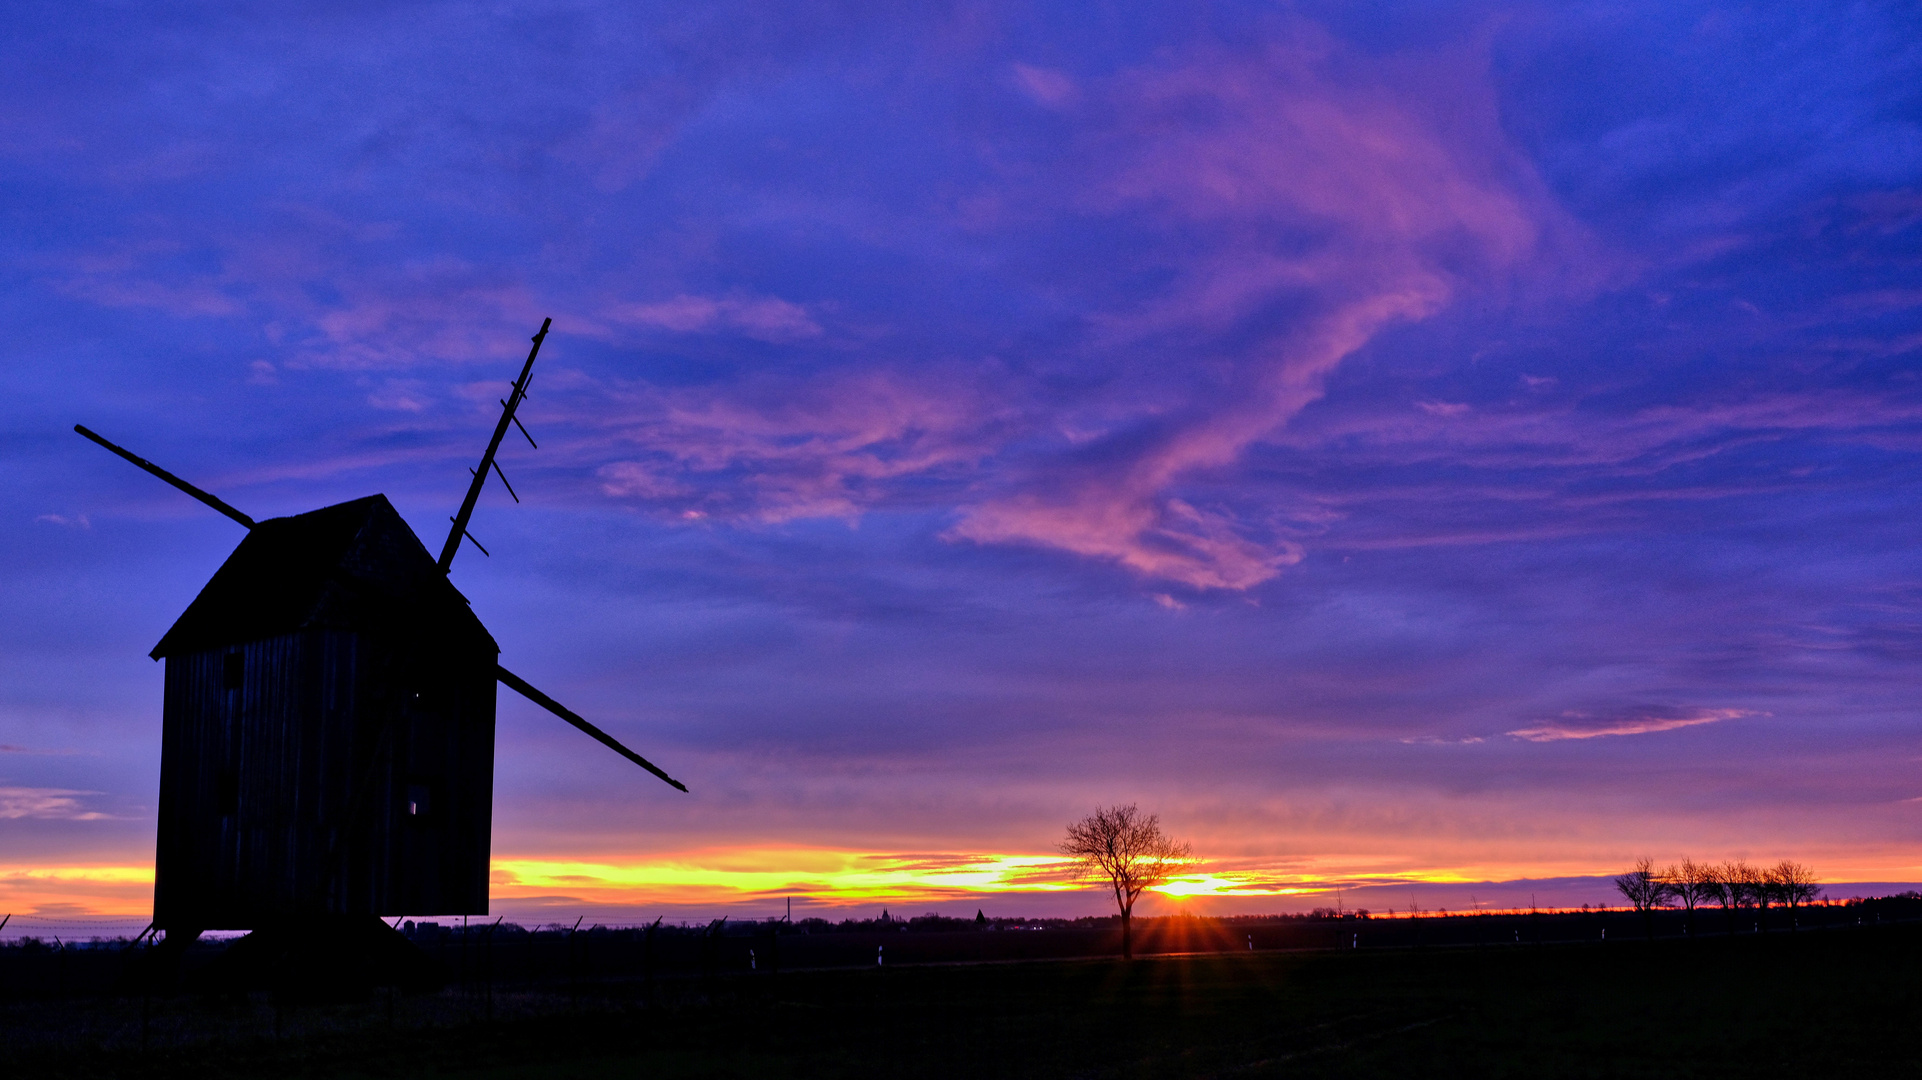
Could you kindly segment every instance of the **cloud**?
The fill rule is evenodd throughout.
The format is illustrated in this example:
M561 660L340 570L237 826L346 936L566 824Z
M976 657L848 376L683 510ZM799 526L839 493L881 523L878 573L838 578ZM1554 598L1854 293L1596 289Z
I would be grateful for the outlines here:
M69 279L60 289L64 293L108 307L125 308L150 308L178 317L228 317L241 313L245 307L214 282L170 282L129 276L116 278L96 277Z
M1178 498L1155 499L1148 485L1107 485L1087 483L1069 499L1062 496L1018 495L969 510L948 536L983 542L1029 541L1083 555L1109 560L1147 576L1175 581L1195 588L1245 589L1273 577L1282 568L1301 560L1300 546L1275 539L1262 543L1239 534L1237 519L1227 511L1197 508Z
M1137 257L1160 267L1170 284L1133 304L1093 315L1099 348L1158 350L1208 373L1175 398L1164 381L1149 380L1112 437L1078 452L1048 481L968 507L950 535L983 543L1029 542L1118 563L1142 574L1202 589L1249 589L1301 559L1299 545L1265 532L1227 505L1202 507L1181 494L1181 486L1207 471L1227 469L1321 395L1325 377L1389 326L1429 319L1465 290L1486 288L1535 254L1555 214L1526 171L1489 166L1509 159L1485 87L1445 87L1469 119L1466 139L1428 114L1421 88L1355 78L1336 45L1304 26L1295 43L1242 54L1210 50L1123 75L1101 89L1106 125L1086 134L1096 149L1076 198L1079 212L1103 215L1156 237Z
M820 336L824 331L802 306L774 297L742 298L715 298L681 294L666 301L617 305L605 312L612 321L682 333L735 332L754 339L775 343L786 343Z
M0 819L30 819L88 821L113 819L113 815L85 810L76 797L102 794L100 792L48 788L0 787Z
M1599 716L1578 712L1564 712L1558 719L1504 733L1533 742L1547 742L1654 733L1757 715L1754 711L1737 709L1672 709L1652 708L1625 714Z
M424 257L400 248L392 230L301 207L261 208L261 218L242 230L204 226L192 236L196 264L214 262L217 272L184 278L176 268L187 242L166 234L190 230L155 224L164 237L68 259L85 272L71 273L58 284L59 291L109 307L147 307L182 318L220 316L244 320L280 352L280 369L390 369L501 357L502 343L523 340L539 326L542 313L526 287L494 264L441 253ZM262 360L251 365L250 382L267 383L275 377L275 365Z
M91 522L86 514L76 514L71 516L55 514L43 514L35 517L35 522L42 522L59 526L87 530L91 529Z
M1910 453L1919 445L1914 428L1922 407L1906 390L1834 387L1795 392L1714 390L1704 400L1624 402L1614 389L1546 395L1523 392L1474 403L1473 412L1450 418L1403 407L1397 399L1351 400L1338 409L1325 409L1271 438L1276 454L1315 462L1313 470L1291 471L1286 484L1271 480L1259 497L1273 506L1289 500L1320 511L1320 520L1298 512L1299 535L1327 549L1357 550L1538 541L1610 534L1667 532L1675 528L1675 515L1729 500L1811 495L1844 480L1848 455L1866 452ZM1235 485L1252 502L1258 496L1245 475Z
M420 413L426 410L431 403L426 384L419 380L386 379L367 396L368 404L377 409L413 413Z
M1059 109L1074 105L1080 98L1079 89L1073 79L1057 70L1016 63L1011 68L1014 83L1022 92L1036 102L1050 108Z
M810 517L856 517L872 506L902 497L903 485L932 482L989 454L993 441L981 437L1005 411L975 381L926 372L916 381L885 371L825 375L800 381L766 378L723 387L672 389L641 387L609 389L604 424L617 449L623 444L644 450L645 457L615 461L598 469L603 491L611 497L657 502L676 510L741 519L779 521Z

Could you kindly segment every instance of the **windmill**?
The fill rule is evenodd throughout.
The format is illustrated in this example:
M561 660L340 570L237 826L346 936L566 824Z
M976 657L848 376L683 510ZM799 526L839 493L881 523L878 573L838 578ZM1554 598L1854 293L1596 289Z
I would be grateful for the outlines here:
M247 535L150 654L166 662L153 926L178 948L208 930L272 931L329 920L374 930L377 916L486 914L488 899L496 682L513 690L685 793L683 784L498 663L499 647L447 577L464 539L486 554L467 527L491 471L518 503L496 457L510 425L538 447L516 416L551 319L538 332L436 560L382 494L262 522L80 425L75 431L246 527Z

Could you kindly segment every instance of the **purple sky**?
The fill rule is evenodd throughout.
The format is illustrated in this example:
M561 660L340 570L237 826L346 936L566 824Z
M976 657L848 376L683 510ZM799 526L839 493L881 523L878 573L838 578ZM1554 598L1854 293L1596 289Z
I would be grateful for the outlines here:
M1267 879L1540 878L1608 873L1636 855L1805 859L1831 880L1922 880L1922 703L1922 19L1912 7L1664 4L963 5L321 4L264 15L245 5L12 4L0 55L0 300L8 327L0 532L0 874L151 861L161 669L144 655L238 541L238 528L71 434L80 421L263 518L384 491L435 551L532 331L555 318L524 415L542 449L509 443L502 461L525 503L490 487L454 573L516 670L689 782L682 797L518 700L502 698L495 852L636 866L717 850L1046 854L1065 822L1101 803L1139 801L1222 869Z

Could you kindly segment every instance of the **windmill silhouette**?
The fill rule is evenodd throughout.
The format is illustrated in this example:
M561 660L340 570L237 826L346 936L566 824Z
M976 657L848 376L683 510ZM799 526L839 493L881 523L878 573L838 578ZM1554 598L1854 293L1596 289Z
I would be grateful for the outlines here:
M498 663L499 647L447 577L464 538L486 554L467 528L490 470L519 502L495 458L511 424L537 447L517 417L550 319L533 343L436 561L382 494L262 522L80 425L74 430L246 527L248 534L150 653L166 662L153 926L177 949L209 930L278 931L330 921L379 933L378 916L487 913L497 681L529 699L683 792L686 786Z

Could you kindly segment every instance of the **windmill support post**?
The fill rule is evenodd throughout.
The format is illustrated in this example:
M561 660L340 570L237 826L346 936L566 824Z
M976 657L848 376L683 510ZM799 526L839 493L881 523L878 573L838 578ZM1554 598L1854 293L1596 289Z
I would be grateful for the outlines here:
M643 943L643 953L644 973L648 999L651 1005L658 1005L657 990L655 981L656 945L656 935L664 916L657 916L656 920L645 928Z
M567 933L566 942L568 965L571 1009L578 1010L580 989L580 967L575 940L581 922L585 917L581 915Z
M492 939L504 916L502 916L484 930L483 942L485 979L485 1018L487 1023L492 1024L493 1018L494 994L492 952Z

